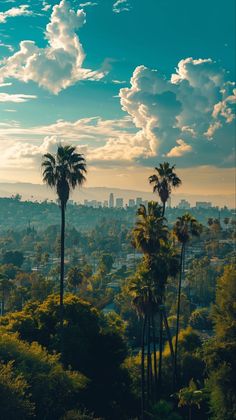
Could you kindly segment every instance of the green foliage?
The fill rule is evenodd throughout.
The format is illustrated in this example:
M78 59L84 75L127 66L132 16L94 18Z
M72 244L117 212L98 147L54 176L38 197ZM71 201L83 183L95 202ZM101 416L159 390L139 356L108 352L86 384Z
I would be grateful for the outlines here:
M2 263L5 264L12 264L17 267L21 267L23 263L24 259L24 256L22 252L18 251L8 251L4 253L2 257Z
M180 407L184 407L186 406L191 408L195 406L199 409L202 402L204 398L204 394L202 390L199 389L193 379L191 379L189 383L189 386L181 389L179 391L177 394L177 397L179 401L178 406Z
M235 362L233 362L234 366L226 362L222 361L222 362L215 371L214 369L210 374L209 378L206 382L206 388L209 394L211 411L212 417L215 420L231 420L236 419L236 401L235 392L236 386L235 373L236 371L235 366ZM230 350L236 352L236 347Z
M192 352L196 350L201 347L201 341L199 336L191 327L187 327L185 330L181 330L180 334L179 335L179 340L182 352Z
M179 414L174 411L173 406L170 402L164 400L160 400L158 403L153 406L151 410L151 414L150 418L154 420L181 420L182 418Z
M86 385L86 378L80 374L64 370L60 363L57 355L50 355L36 343L27 344L19 340L16 335L4 333L3 330L0 339L0 360L6 365L13 361L11 366L14 370L12 378L20 379L22 381L22 391L27 403L29 398L35 407L35 417L39 420L56 420L68 410L75 407L81 400L83 391Z
M186 281L193 301L198 304L207 306L214 301L215 297L216 280L217 272L210 266L210 260L206 257L199 259L194 259L190 266L186 277Z
M235 340L236 334L236 304L235 306L236 298L236 265L234 264L225 267L223 275L219 278L217 282L216 297L216 303L213 307L213 314L212 312L216 333L217 337L222 340L226 340L228 341Z
M199 331L206 330L211 330L212 328L212 321L210 317L210 312L208 308L201 308L194 311L193 311L189 319L189 325L194 329L201 330Z
M80 412L82 411L76 411L75 410L67 412L65 416L60 420L103 420L101 419L96 417L96 419L93 414L91 414L86 411Z
M66 295L64 302L63 352L62 359L64 365L82 373L90 379L85 395L86 408L99 415L110 417L116 403L116 416L113 420L123 418L124 414L123 410L129 410L133 405L134 401L130 391L130 380L127 369L123 368L122 364L127 354L126 346L118 328L112 329L101 314L88 303L73 295ZM51 352L60 350L59 300L58 296L52 295L41 304L33 303L26 305L21 312L5 316L1 321L8 331L18 331L21 338L30 342L37 341L47 348Z
M1 362L0 367L0 416L2 420L26 420L34 417L34 404L30 400L30 396L28 391L29 387L27 383L22 374L17 373L14 369L14 363L9 361L6 365Z
M207 368L208 378L206 385L209 392L210 404L212 415L214 420L229 420L236 419L236 397L235 393L236 385L236 361L235 357L236 351L235 335L236 329L236 313L235 302L236 298L235 265L230 265L225 267L223 275L217 280L216 302L213 308L213 319L216 336L207 342L204 347L204 356Z

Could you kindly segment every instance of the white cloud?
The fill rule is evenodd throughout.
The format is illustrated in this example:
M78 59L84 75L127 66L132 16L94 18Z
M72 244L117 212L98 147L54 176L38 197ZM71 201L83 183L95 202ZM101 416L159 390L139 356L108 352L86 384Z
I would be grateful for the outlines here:
M0 83L0 88L3 87L10 86L13 84L10 82L6 82L8 83Z
M210 59L198 59L188 58L179 62L176 72L169 80L156 70L151 70L142 65L136 68L131 79L131 87L120 89L120 99L123 110L129 114L139 131L135 136L136 140L142 138L142 144L146 146L142 158L150 159L154 156L160 156L177 157L187 164L202 159L210 161L219 160L219 156L232 153L233 142L228 127L235 117L233 110L236 94L233 83L227 80L227 73L221 69ZM222 144L220 137L227 137Z
M235 94L234 85L227 80L227 73L218 68L211 60L199 60L187 59L182 60L175 75L169 80L156 70L151 70L143 66L137 67L132 76L129 88L120 89L119 98L126 116L117 120L104 120L99 117L87 118L74 121L57 120L54 124L25 128L16 123L2 126L0 130L0 157L5 159L5 165L13 164L7 156L15 156L14 164L21 166L23 162L32 167L39 165L43 149L51 150L59 140L72 143L79 146L80 150L84 152L89 163L98 166L106 166L119 165L128 166L137 163L152 166L156 164L157 159L169 159L180 166L215 165L228 167L234 165L232 148L234 144L233 121L233 107L235 100ZM4 144L9 145L3 149Z
M175 146L165 155L168 157L178 157L182 156L187 153L191 151L192 150L192 146L185 143L184 140L180 139L178 139L177 141L176 139L177 146Z
M7 102L20 103L25 102L31 99L35 99L38 97L34 95L18 94L16 94L0 93L0 103L3 102Z
M81 3L80 2L80 7L84 8L85 7L91 7L96 6L99 4L95 2L87 1L89 2Z
M128 1L129 0L117 0L113 5L113 12L118 14L122 12L129 11L130 11L131 7Z
M43 8L42 6L42 11L47 11L53 6L45 1L44 0L42 4Z
M14 49L12 45L8 44L7 44L0 42L0 47L6 48L7 49L12 52L14 51Z
M128 83L124 80L113 80L111 81L115 84L123 84Z
M33 12L29 10L29 6L27 5L21 5L18 7L14 7L4 12L0 12L0 23L6 23L7 19L10 18L20 16L28 16L33 15Z
M81 80L99 80L104 77L105 72L88 69L82 67L85 57L85 53L78 37L75 31L84 25L86 16L83 10L74 11L67 0L62 0L59 4L54 6L49 23L46 28L45 36L48 41L48 46L44 48L38 48L34 41L25 40L20 43L20 50L10 57L5 59L0 70L0 81L4 81L7 78L14 78L26 82L31 80L37 83L42 87L47 89L55 94Z

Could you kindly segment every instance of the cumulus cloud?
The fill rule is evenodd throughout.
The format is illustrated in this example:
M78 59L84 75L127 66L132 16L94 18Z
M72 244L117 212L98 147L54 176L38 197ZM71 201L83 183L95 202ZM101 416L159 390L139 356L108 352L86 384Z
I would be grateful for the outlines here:
M19 16L28 16L33 15L33 12L29 10L29 6L27 5L21 5L18 7L14 7L4 12L0 12L0 24L2 23L6 23L7 19Z
M128 1L129 0L117 0L113 5L113 12L118 14L122 12L129 11L130 11L131 7Z
M178 157L182 156L187 153L191 151L192 150L192 146L185 143L184 140L180 139L178 139L177 141L176 139L177 146L175 146L165 155L168 157Z
M189 58L180 62L174 75L169 79L155 70L151 70L142 65L136 68L130 80L130 87L120 89L119 98L126 117L116 120L105 120L99 117L85 118L74 121L57 120L54 124L25 128L13 123L0 127L0 156L7 161L6 150L1 148L5 141L14 148L13 153L17 162L31 162L32 168L38 165L43 151L51 151L58 141L71 142L79 147L90 163L99 166L107 166L120 165L127 166L137 162L144 165L153 166L160 160L167 159L181 167L191 167L201 165L210 165L230 167L234 166L234 155L233 151L235 132L233 107L235 103L235 92L234 85L228 81L227 73L217 67L215 63L210 60L196 60Z
M18 94L16 94L0 93L0 103L3 102L7 102L20 103L25 102L31 99L35 99L38 97L34 95Z
M235 116L233 109L235 102L235 94L234 83L227 81L227 73L221 69L210 59L198 59L188 58L179 62L175 73L168 79L156 70L152 70L142 66L136 67L130 82L132 87L120 89L119 95L122 107L131 117L134 124L139 130L135 137L137 144L141 144L146 147L142 158L151 160L155 156L166 157L174 157L180 159L183 164L188 165L200 163L202 159L206 163L210 163L228 154L232 154L233 140L232 129Z
M39 48L34 41L23 40L20 44L20 49L15 54L4 60L0 69L0 82L11 77L26 82L30 80L36 82L40 86L47 89L55 94L81 80L100 80L106 74L102 71L95 71L88 69L82 67L85 58L85 54L83 48L76 31L84 25L86 16L84 11L80 9L76 12L71 8L70 3L66 0L62 0L59 4L54 6L52 12L50 20L46 28L45 36L49 44L44 48Z

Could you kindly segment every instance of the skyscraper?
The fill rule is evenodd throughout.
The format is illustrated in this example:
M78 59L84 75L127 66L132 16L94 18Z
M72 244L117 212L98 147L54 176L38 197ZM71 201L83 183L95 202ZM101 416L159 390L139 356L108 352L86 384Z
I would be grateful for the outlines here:
M114 207L114 194L112 193L110 193L109 200L109 207L112 208Z
M123 208L123 198L116 198L116 208Z
M128 206L131 207L135 207L135 200L133 199L129 199Z
M141 203L142 205L142 198L141 197L137 197L136 200L136 206L140 206Z

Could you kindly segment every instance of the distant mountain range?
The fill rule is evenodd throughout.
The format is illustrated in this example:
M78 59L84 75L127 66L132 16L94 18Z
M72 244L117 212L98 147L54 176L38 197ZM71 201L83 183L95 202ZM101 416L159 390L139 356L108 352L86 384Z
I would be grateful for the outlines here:
M108 200L110 193L113 193L115 198L122 197L125 203L131 198L141 197L145 200L150 200L154 198L154 195L150 192L114 188L100 187L95 187L85 188L76 189L71 196L72 200L82 203L86 200L94 200L101 201ZM55 200L56 198L55 192L45 185L28 183L14 183L0 182L0 197L10 197L16 194L20 194L23 200L38 201L47 199L50 200ZM172 205L175 206L182 199L188 200L193 207L197 201L211 201L215 205L222 207L225 205L231 208L235 207L235 197L233 194L225 195L205 195L183 194L175 192L172 196Z

